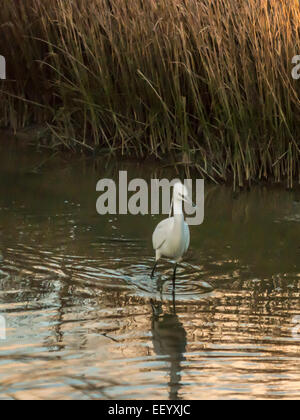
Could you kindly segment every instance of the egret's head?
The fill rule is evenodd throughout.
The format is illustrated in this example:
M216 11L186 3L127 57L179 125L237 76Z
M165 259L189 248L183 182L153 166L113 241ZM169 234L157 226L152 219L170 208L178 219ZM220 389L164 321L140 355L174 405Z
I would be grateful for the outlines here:
M178 201L181 202L183 201L189 203L187 204L194 205L189 197L188 190L185 185L184 186L181 182L177 182L174 186L173 197L174 201Z

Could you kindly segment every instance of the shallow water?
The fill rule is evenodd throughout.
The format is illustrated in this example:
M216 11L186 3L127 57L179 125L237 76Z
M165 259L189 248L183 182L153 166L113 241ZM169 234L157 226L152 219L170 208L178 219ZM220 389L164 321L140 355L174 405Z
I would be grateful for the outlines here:
M288 192L281 188L257 187L234 198L230 188L206 185L205 221L202 226L191 227L191 248L178 272L175 307L172 301L171 264L163 262L152 280L149 275L153 262L150 236L161 216L116 216L102 217L96 214L96 182L103 177L116 178L120 169L127 169L130 177L175 177L171 172L156 169L153 165L78 158L72 160L49 153L37 153L0 143L0 314L6 322L6 340L0 340L0 399L50 398L67 399L96 399L101 398L142 399L250 398L283 399L300 397L300 344L295 316L300 316L299 294L300 290L300 191Z

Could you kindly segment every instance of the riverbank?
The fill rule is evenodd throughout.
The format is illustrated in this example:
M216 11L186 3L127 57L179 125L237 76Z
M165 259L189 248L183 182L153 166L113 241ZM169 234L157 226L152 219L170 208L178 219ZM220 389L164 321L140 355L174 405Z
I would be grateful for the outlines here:
M40 0L30 0L18 8L7 1L3 8L0 19L0 52L7 60L7 80L0 81L1 91L0 125L19 133L37 125L44 128L31 139L54 149L80 150L89 153L108 153L134 158L144 159L150 156L159 160L169 159L175 165L196 171L203 177L221 182L232 182L235 187L242 187L258 180L282 182L290 188L299 182L300 175L300 82L292 78L292 58L300 51L300 9L298 1L283 1L251 0L246 2L183 0L152 2L109 0L73 1L51 0L46 4Z

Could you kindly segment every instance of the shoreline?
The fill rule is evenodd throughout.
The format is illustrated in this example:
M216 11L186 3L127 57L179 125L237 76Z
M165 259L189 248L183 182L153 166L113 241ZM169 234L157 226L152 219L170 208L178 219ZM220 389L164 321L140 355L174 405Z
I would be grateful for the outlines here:
M121 155L120 153L112 153L105 151L99 151L87 153L79 148L70 151L60 144L56 147L48 146L41 141L34 138L35 134L37 130L42 130L42 128L33 127L29 127L18 131L14 134L11 129L4 128L0 128L0 141L3 141L3 137L8 137L5 141L14 141L16 146L24 148L26 150L41 151L44 153L52 153L49 159L52 159L52 156L57 155L61 157L71 164L79 158L82 158L96 162L102 159L115 159L121 164L137 164L139 167L145 165L161 172L165 170L169 172L173 167L175 175L183 178L188 177L195 178L199 177L199 173L193 163L186 163L170 161L167 157L158 159L154 156L148 156L143 159L136 156ZM245 183L245 185L240 185L234 186L232 174L228 174L227 180L221 179L212 180L211 177L205 176L202 178L211 185L231 187L233 191L234 198L243 193L249 191L253 188L257 187L278 188L287 191L296 191L300 190L300 180L294 179L292 188L287 186L285 181L277 182L273 179L251 180L251 183Z

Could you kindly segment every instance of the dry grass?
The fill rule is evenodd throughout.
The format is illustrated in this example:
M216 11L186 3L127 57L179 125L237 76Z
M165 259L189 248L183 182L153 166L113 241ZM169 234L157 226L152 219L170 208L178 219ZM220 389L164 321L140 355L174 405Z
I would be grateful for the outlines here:
M46 122L53 146L63 145L68 148L99 149L130 156L144 157L150 155L160 158L172 155L175 162L195 168L203 175L218 180L233 179L235 186L242 186L254 180L266 178L279 182L285 180L290 188L295 180L299 181L300 124L300 81L291 79L292 57L300 53L300 8L298 0L91 0L47 0L27 0L18 3L6 1L2 7L0 22L0 53L7 58L9 80L1 83L2 92L0 118L1 125L16 129L32 124Z

